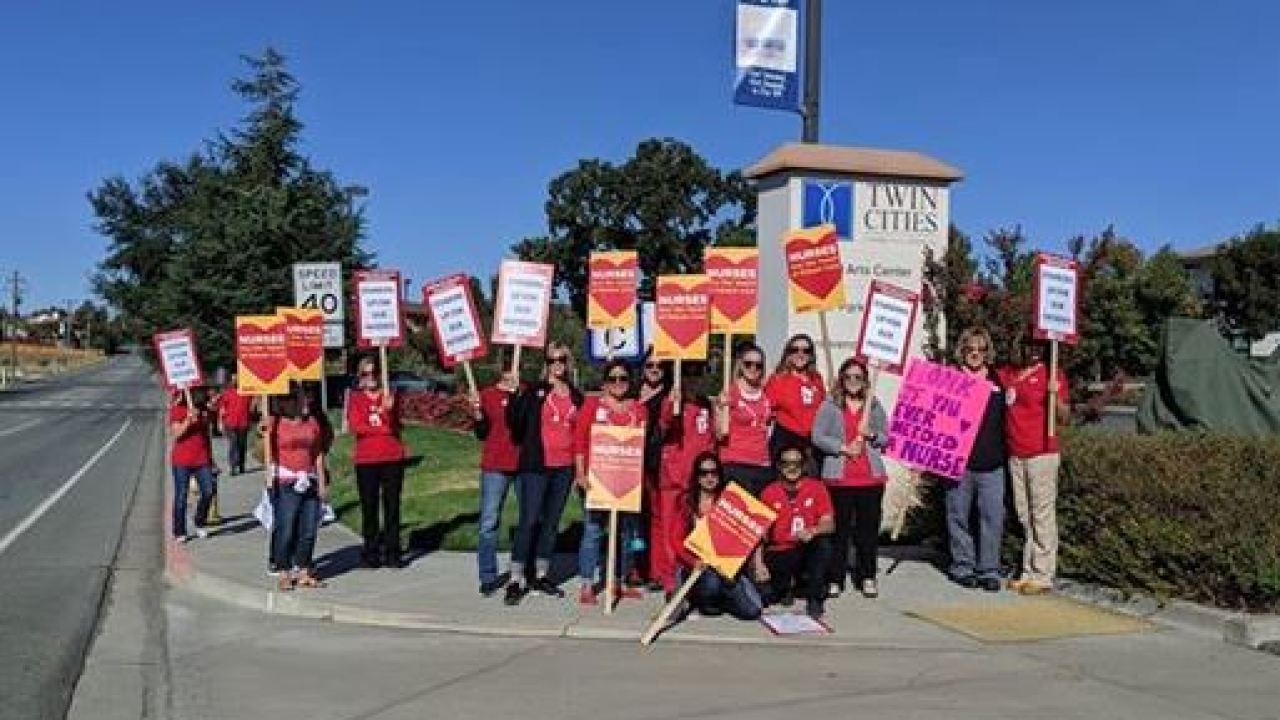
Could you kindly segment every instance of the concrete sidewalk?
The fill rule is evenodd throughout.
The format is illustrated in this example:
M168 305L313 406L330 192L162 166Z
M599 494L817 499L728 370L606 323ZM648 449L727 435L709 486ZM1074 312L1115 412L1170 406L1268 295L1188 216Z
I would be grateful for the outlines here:
M518 607L505 607L500 593L488 598L479 595L475 559L472 553L435 552L416 556L411 549L406 568L370 570L359 567L360 538L338 522L320 529L316 554L318 571L328 587L279 593L266 573L267 533L250 514L263 489L261 471L220 479L220 501L224 524L207 539L184 544L170 543L167 572L173 583L229 603L269 613L351 623L481 635L540 637L564 637L636 641L662 605L661 594L648 594L643 600L623 600L612 615L605 616L601 607L580 607L576 601L576 579L561 585L567 596L561 599L529 594ZM771 644L786 643L904 649L961 649L973 647L978 641L912 617L908 613L938 608L981 608L1036 601L1007 592L993 593L961 589L910 549L884 548L880 562L881 597L871 601L853 592L828 602L826 622L835 630L830 635L775 638L763 625L726 618L697 618L677 625L662 636L664 641ZM225 458L225 443L215 439L215 457ZM791 610L802 611L802 600Z

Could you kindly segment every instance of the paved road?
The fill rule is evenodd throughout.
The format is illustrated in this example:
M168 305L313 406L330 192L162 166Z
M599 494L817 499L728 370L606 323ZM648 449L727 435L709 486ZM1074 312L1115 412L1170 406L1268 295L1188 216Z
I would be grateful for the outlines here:
M0 648L0 718L63 717L97 619L120 539L123 522L149 452L163 452L158 419L163 400L147 368L135 357L117 357L100 368L0 393Z

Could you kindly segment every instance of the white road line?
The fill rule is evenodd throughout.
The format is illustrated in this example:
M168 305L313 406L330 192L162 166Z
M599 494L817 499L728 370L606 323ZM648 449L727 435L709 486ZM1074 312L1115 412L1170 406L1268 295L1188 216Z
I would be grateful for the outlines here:
M23 521L0 540L0 555L4 552L18 537L37 521L88 472L91 467L120 439L133 421L127 418L118 431L108 440L56 491L37 506Z
M41 419L35 419L4 430L0 430L0 437L2 437L22 431L40 423Z

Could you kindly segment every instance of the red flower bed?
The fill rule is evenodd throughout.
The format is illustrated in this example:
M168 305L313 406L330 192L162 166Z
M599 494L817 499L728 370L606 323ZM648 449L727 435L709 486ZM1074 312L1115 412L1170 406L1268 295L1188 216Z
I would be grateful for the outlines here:
M461 431L471 431L473 423L470 402L465 395L451 395L433 392L407 392L400 395L402 417L406 422Z

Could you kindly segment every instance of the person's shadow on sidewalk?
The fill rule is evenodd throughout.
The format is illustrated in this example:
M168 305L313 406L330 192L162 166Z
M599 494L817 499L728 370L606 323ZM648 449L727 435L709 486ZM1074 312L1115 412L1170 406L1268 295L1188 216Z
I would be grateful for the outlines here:
M359 568L362 563L362 546L358 545L350 545L328 552L314 560L314 568L317 575L323 578L331 578L340 576Z

